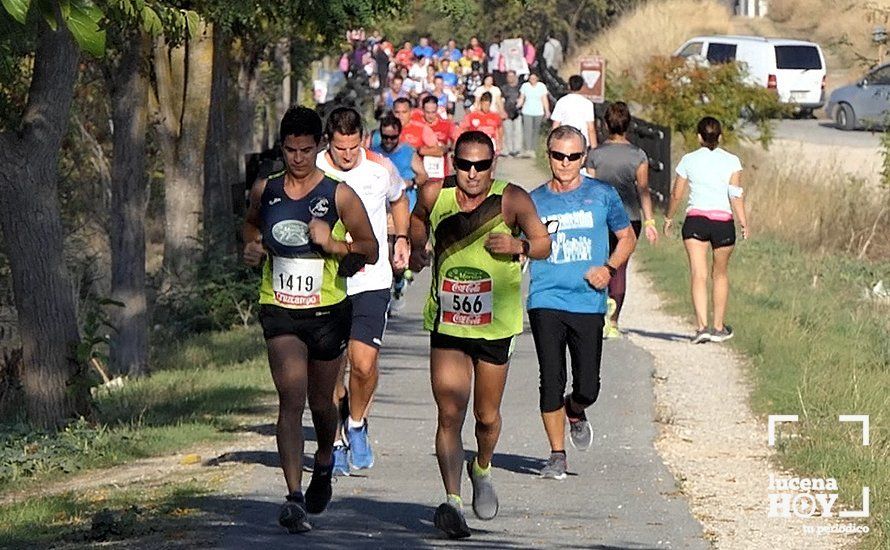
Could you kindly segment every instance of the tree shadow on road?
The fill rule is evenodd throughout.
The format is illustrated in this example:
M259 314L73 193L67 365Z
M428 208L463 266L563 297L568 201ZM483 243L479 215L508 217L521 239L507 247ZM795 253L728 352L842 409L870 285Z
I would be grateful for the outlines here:
M682 341L684 342L689 341L690 336L686 334L659 332L654 332L638 329L626 329L626 332L637 335L642 337L670 341Z

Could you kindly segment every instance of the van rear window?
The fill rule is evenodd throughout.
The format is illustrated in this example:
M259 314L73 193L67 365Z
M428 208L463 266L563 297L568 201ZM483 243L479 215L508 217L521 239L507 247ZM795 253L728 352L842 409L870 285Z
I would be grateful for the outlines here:
M775 46L776 60L777 69L799 69L803 70L814 69L822 69L822 62L817 48L813 46L791 45L787 46Z

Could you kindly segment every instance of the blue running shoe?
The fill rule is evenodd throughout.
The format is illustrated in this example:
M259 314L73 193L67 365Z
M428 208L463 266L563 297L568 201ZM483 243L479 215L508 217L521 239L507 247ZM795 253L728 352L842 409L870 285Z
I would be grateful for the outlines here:
M367 420L365 420L361 428L351 428L347 427L346 434L349 447L349 461L353 469L370 469L374 463L374 457L369 438Z
M347 447L341 444L335 444L333 451L333 456L334 460L333 465L333 476L350 476L350 468L348 462L347 451Z

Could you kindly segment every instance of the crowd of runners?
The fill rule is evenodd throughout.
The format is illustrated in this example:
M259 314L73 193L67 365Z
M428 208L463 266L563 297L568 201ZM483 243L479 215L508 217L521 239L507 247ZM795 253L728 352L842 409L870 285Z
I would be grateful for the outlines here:
M472 485L472 510L479 519L492 520L500 508L490 463L501 431L500 407L515 339L523 330L523 311L527 310L540 370L540 413L550 452L541 477L558 480L566 478L566 425L572 447L586 451L594 437L584 411L598 399L603 339L621 337L618 321L626 290L626 267L641 232L653 244L658 238L648 186L647 155L626 140L631 117L624 102L609 104L602 121L607 139L597 144L592 102L578 93L584 83L578 75L569 78L569 92L550 109L547 91L536 92L535 51L523 56L529 70L523 74L504 66L500 50L484 49L476 39L461 50L452 41L438 50L425 39L388 52L383 38L352 37L358 46L345 70L365 69L369 55L382 68L377 129L368 132L361 114L348 106L332 109L324 122L312 108L289 108L279 127L285 169L254 184L243 231L245 262L262 266L260 319L279 401L277 444L288 492L278 522L293 533L310 530L309 514L322 513L332 498L332 477L375 465L368 426L387 318L405 293L405 274L430 269L431 283L423 314L423 327L430 332L430 379L438 415L435 448L445 495L433 518L435 526L453 539L470 536L463 509L461 478L465 468ZM702 148L682 158L663 231L670 234L673 215L687 189L692 191L682 234L691 265L691 286L698 324L692 342L724 341L733 333L723 322L728 292L726 268L735 240L735 220L747 237L738 158L719 148L720 122L707 117L698 125ZM530 191L494 176L498 156L534 153L542 120L552 122L544 144L551 178ZM302 489L303 411L308 399L317 442L312 478L304 494ZM461 430L472 393L477 453L465 464ZM714 254L713 325L708 325L707 250ZM531 283L524 309L521 283L526 262ZM567 393L566 350L571 360L571 386ZM518 138L528 125L531 139Z

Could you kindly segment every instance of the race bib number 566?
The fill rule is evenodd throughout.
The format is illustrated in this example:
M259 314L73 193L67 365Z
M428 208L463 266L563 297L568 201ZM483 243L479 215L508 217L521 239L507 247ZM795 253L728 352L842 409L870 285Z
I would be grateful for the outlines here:
M289 258L273 257L272 264L272 285L276 301L286 307L299 308L305 308L318 307L321 303L321 291L324 269L324 260L320 258Z
M449 268L442 281L439 294L441 307L441 323L463 326L478 326L492 324L492 281L489 274L479 269L466 267Z

